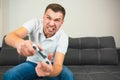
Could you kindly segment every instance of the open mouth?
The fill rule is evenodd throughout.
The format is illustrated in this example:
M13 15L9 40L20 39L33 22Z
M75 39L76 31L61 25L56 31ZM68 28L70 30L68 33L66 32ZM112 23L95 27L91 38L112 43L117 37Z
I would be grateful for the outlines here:
M48 30L49 32L53 32L55 29L53 27L49 27Z

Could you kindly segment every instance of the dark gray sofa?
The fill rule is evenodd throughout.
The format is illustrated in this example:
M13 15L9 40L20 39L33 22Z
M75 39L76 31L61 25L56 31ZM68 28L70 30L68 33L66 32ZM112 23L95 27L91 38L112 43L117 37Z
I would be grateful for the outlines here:
M114 38L111 36L106 36L104 37L89 37L71 38L70 36L69 41L69 45L67 53L65 57L64 65L68 66L72 71L75 76L75 80L120 80L120 62L119 64L120 58L120 49L116 47ZM2 76L3 75L5 71L14 66L25 61L26 58L22 56L18 55L17 50L5 44L4 39L3 41L2 48L0 54L0 80L1 80Z

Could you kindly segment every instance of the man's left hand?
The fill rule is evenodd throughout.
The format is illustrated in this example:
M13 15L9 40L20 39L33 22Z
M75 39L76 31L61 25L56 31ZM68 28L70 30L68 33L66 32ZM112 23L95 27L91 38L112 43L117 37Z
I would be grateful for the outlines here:
M48 64L44 62L39 62L36 67L35 69L38 76L40 77L44 76L48 76L53 72L53 68L52 64Z

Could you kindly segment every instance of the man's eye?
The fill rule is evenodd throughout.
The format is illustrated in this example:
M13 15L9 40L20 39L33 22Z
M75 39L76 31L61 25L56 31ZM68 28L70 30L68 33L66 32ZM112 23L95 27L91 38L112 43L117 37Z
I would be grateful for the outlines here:
M48 16L46 16L46 19L50 20L52 19Z
M60 22L60 20L58 19L56 19L55 22Z

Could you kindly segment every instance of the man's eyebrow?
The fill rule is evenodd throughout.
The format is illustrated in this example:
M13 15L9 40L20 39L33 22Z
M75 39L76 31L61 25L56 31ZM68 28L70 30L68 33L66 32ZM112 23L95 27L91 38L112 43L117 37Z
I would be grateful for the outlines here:
M50 15L46 14L47 17L50 17Z
M55 20L61 20L63 18L55 18ZM46 14L47 17L52 18L49 14Z
M54 20L61 20L61 18L57 18Z

